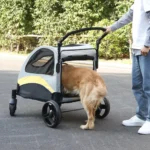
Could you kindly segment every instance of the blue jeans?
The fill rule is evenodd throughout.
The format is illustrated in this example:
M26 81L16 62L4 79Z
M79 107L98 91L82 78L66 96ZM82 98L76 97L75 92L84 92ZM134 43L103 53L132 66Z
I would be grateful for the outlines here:
M144 120L146 120L150 121L150 51L147 56L144 56L140 55L136 56L133 54L132 71L132 89L136 100L138 105L136 112L136 115L140 118Z

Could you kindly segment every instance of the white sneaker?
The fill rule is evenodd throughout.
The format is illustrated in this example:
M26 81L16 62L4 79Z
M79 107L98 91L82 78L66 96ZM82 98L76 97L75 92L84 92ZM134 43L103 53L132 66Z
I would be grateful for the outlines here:
M150 134L150 121L146 121L143 125L138 131L139 134Z
M136 116L134 116L128 120L126 120L122 121L122 125L127 126L142 126L145 122L146 121L142 120L135 115Z

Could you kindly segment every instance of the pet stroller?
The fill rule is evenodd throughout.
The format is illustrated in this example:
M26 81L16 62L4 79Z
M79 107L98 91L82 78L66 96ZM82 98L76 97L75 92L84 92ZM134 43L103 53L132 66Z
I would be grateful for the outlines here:
M67 38L71 35L86 31L95 30L99 30L104 31L107 29L100 27L93 27L89 28L84 28L67 33L64 37L62 37L58 43L58 47L48 46L41 46L32 51L24 63L19 74L17 84L17 88L12 90L11 99L9 103L9 107L10 115L14 117L17 106L17 96L22 96L20 97L41 101L45 103L42 109L42 116L44 121L48 127L56 127L60 123L61 119L61 113L62 113L60 108L63 103L68 103L75 102L80 100L79 96L75 95L68 94L64 94L63 89L61 82L62 68L62 64L65 62L69 62L77 60L78 61L84 61L88 60L92 61L92 69L95 70L99 67L98 66L99 45L101 41L107 34L103 33L101 37L97 40L96 44L96 48L94 48L90 45L86 44L77 44L62 46L63 42ZM105 97L103 101L100 105L96 111L96 117L101 119L107 116L110 110L110 105L108 99Z

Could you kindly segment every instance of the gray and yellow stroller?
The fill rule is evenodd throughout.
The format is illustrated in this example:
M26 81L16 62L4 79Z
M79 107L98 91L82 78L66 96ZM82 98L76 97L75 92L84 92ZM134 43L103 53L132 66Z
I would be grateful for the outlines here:
M98 55L99 45L101 41L106 35L106 33L102 34L102 36L97 40L96 44L96 48L94 48L90 45L86 44L77 44L62 46L62 44L66 38L67 38L71 35L86 31L94 30L98 30L105 31L105 28L97 27L90 28L85 28L67 33L58 43L58 47L48 46L41 46L32 51L24 63L19 74L17 84L17 88L12 90L12 97L9 104L10 115L14 117L17 106L17 96L21 96L21 97L40 101L45 102L42 110L42 114L45 124L50 127L56 127L60 123L61 119L61 110L60 108L63 103L68 103L75 102L80 100L79 96L75 95L68 94L64 94L63 89L61 82L61 75L62 65L64 62L85 61L90 60L92 63L92 69L95 70L98 68ZM96 118L103 118L107 116L110 110L110 105L108 99L104 97L103 104L101 103L99 107L96 112Z

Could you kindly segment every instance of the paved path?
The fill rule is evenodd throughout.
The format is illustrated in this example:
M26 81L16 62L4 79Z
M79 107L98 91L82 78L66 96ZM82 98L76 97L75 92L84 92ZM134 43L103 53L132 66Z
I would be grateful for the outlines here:
M86 115L84 110L73 112L63 114L62 122L60 124L56 129L52 129L45 126L41 116L41 111L43 104L42 102L25 99L18 97L18 102L16 114L16 117L10 117L8 109L8 102L10 98L11 93L11 89L16 87L17 78L18 72L25 58L24 56L20 56L8 55L0 53L0 121L0 150L150 150L150 136L145 136L137 134L138 127L125 127L121 125L122 119L127 119L132 116L135 112L135 107L136 105L131 90L131 67L130 65L107 63L109 62L100 62L100 66L98 70L104 79L107 85L108 89L108 94L107 98L109 99L111 106L111 110L109 114L105 119L101 120L96 120L95 129L91 131L84 131L79 128L80 125L83 124L86 119ZM62 110L68 110L81 107L80 101L75 103L62 105Z

